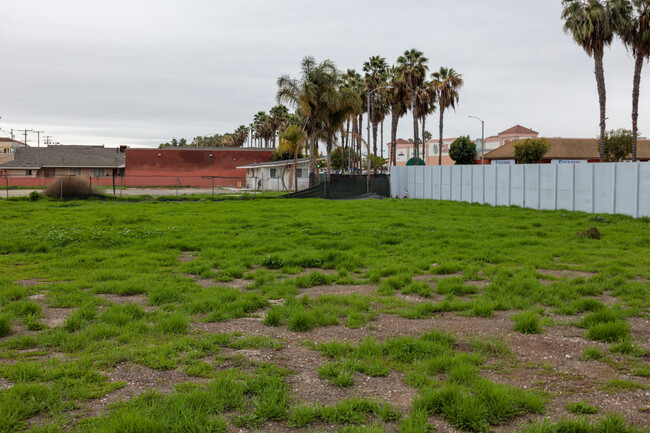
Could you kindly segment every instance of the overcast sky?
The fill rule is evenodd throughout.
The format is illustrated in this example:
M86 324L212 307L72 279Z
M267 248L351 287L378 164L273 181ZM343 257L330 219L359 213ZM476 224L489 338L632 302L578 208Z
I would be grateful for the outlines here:
M445 114L445 138L468 134L480 138L480 123L467 115L481 116L486 122L486 137L520 123L550 137L595 137L598 133L598 102L592 60L562 31L561 0L328 0L0 0L3 22L0 28L0 49L3 61L0 70L0 135L7 136L11 128L41 130L63 144L90 144L155 146L170 139L229 132L242 124L250 124L255 113L275 106L276 80L282 74L298 75L300 59L310 54L319 61L331 58L342 71L351 67L360 71L363 63L372 55L383 55L391 65L406 49L417 48L428 56L431 73L443 66L455 68L465 79L457 111ZM606 52L605 65L608 100L608 129L630 126L633 57L617 42ZM639 130L650 135L650 109L648 73L643 74ZM413 136L410 113L401 120L399 135L406 139ZM438 115L428 117L427 129L437 138ZM36 143L36 134L29 134L30 145Z

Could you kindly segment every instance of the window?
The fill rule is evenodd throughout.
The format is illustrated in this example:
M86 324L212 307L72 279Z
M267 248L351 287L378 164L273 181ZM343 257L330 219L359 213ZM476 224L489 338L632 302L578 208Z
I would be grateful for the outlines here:
M273 168L271 169L270 170L270 178L274 179L277 178L278 178L277 171L277 169Z
M296 169L296 177L299 178L306 178L307 176L307 170L305 169Z
M26 169L25 171L25 175L27 176L31 176L32 174L32 170L30 169Z
M79 168L74 168L70 169L70 174L73 175L77 176L81 174L81 169Z
M105 175L105 170L102 168L95 168L94 171L94 177L100 177Z

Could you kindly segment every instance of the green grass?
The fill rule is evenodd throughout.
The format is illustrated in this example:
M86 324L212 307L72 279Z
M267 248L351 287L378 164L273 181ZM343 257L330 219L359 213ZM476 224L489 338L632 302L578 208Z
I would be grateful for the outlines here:
M581 401L579 402L572 402L567 404L566 409L571 413L578 415L589 415L598 413L599 411L598 407L594 406L590 404L586 401Z
M538 313L543 310L572 316L590 338L609 343L610 359L625 357L631 371L644 378L643 351L634 341L627 321L630 316L647 316L650 305L650 285L634 279L650 277L650 223L612 215L606 222L589 221L589 215L429 201L383 201L254 200L252 195L218 198L184 195L157 199L146 197L76 201L12 199L0 201L0 375L14 385L0 392L0 431L23 431L29 418L36 416L44 423L36 431L222 431L236 425L263 432L268 421L307 427L326 422L341 431L431 431L428 415L441 416L460 429L482 431L543 409L546 398L538 393L495 384L484 378L483 370L490 367L497 374L511 367L513 353L502 340L483 338L464 340L435 331L420 335L350 343L334 340L313 346L328 358L318 370L322 380L353 391L367 375L378 379L396 372L420 394L412 411L401 418L394 407L380 401L349 399L325 406L306 406L293 395L281 359L267 354L293 344L252 333L225 334L218 331L261 321L270 333L290 333L299 340L318 333L317 327L346 327L345 332L373 332L380 314L405 317L414 321L444 314L488 319L502 311L522 311L534 317L522 330L547 325ZM90 399L103 397L123 385L107 378L120 364L135 364L161 372L174 371L209 381L202 385L181 384L171 393L150 392L111 408L103 416L72 422L70 410L84 407ZM321 294L327 286L370 285L378 290L369 294ZM588 279L552 278L538 273L540 269L577 270L596 273ZM575 238L575 232L596 223L604 238L596 244ZM606 306L596 298L606 292L617 300L615 306ZM27 288L16 282L34 278L47 282ZM585 351L585 359L606 356L592 349ZM408 303L401 294L421 297L422 303ZM614 390L634 385L602 381ZM481 289L466 283L472 280L487 281ZM180 262L183 252L192 252L192 261ZM266 365L259 360L272 358L279 366ZM52 308L57 308L58 321L52 321Z
M531 311L525 311L512 316L515 331L525 334L541 334L542 332L539 315L535 312Z

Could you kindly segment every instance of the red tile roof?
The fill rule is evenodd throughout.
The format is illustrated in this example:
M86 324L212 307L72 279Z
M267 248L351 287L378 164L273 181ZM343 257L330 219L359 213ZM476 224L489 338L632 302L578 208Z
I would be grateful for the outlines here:
M599 140L596 138L549 138L550 150L544 155L544 159L580 159L595 160L599 159ZM522 140L515 140L499 148L485 154L485 158L491 160L510 159L514 159L514 145ZM638 159L646 160L650 159L650 140L638 140L638 146L637 153Z
M410 144L412 145L413 143L403 139L399 138L396 141L397 146L405 144ZM391 146L392 144L392 142L389 142L387 145L387 146Z
M520 125L517 125L500 133L498 134L500 135L513 134L538 134L538 132L528 128L526 128Z

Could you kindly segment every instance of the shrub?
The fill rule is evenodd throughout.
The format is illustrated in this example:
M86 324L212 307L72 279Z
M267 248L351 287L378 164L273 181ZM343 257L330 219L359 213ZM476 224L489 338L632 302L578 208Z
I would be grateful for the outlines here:
M581 358L583 361L594 360L599 360L605 357L604 356L603 352L597 347L593 346L591 347L584 348Z
M86 198L93 195L101 195L100 192L91 186L90 182L82 178L71 176L57 179L48 186L45 191L45 195L52 197L67 198Z
M585 231L581 231L577 232L577 236L580 238L597 239L597 240L601 239L601 234L599 230L595 227L591 227L591 228Z
M526 164L534 164L539 163L550 148L550 144L547 140L542 138L543 139L528 139L521 141L514 145L515 160L519 163Z
M32 201L37 201L41 199L41 195L40 193L36 191L32 191L29 195L29 200Z
M449 157L455 161L456 165L467 165L474 164L476 157L476 146L468 136L461 136L454 141L450 146L449 151Z

